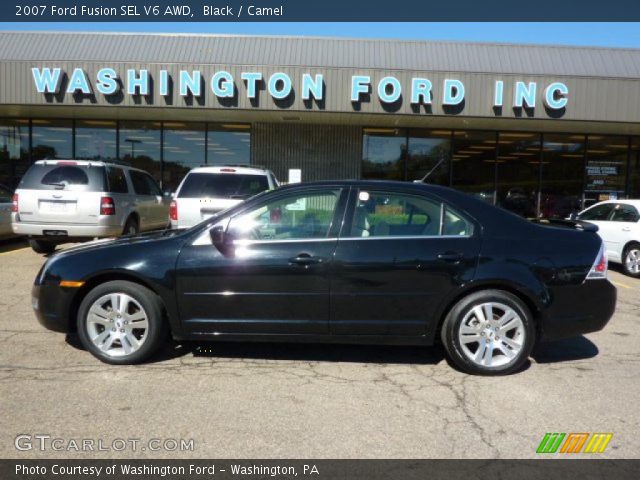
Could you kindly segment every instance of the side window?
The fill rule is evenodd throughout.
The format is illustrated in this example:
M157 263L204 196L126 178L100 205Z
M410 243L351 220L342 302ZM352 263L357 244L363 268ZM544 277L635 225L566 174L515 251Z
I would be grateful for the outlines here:
M415 236L439 236L442 204L422 196L360 190L351 230L350 237L392 237Z
M107 172L108 178L109 191L113 193L128 193L128 188L125 175L123 169L114 167L109 167Z
M137 171L131 170L130 173L131 178L135 193L138 195L153 195L148 181L145 174Z
M331 190L326 191L300 194L270 201L248 212L232 218L229 224L228 231L233 239L250 240L286 240L324 238L328 236L340 194L340 190Z
M155 180L148 174L144 174L145 179L148 185L148 190L149 188L150 195L161 196L162 192L159 187Z
M0 203L11 203L12 201L12 193L8 190L2 186L0 186Z
M462 216L445 205L444 210L442 235L449 236L469 236L473 234L473 224Z
M624 204L619 204L615 206L611 220L611 221L624 222L631 222L636 223L640 218L638 211L633 206Z
M581 214L578 218L579 220L592 221L604 221L609 220L610 215L614 205L612 204L602 204L593 207L587 210Z

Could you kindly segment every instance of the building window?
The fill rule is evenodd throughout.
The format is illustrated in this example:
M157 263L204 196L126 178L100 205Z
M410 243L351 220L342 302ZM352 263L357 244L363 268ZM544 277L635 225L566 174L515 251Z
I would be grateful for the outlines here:
M451 132L446 130L412 130L409 135L407 153L407 171L406 180L411 181L421 179L428 175L426 181L433 184L446 185L450 184L449 166L451 142Z
M457 189L471 194L483 200L493 204L495 200L495 175L497 136L496 132L470 131L454 131L452 159L452 186Z
M628 155L628 137L616 136L587 135L585 200L587 206L599 201L622 198L625 194L626 186L626 175Z
M405 180L405 162L407 154L407 139L405 130L381 128L368 128L364 130L363 145L362 178L368 179Z
M120 160L132 166L146 171L152 175L156 181L160 183L162 179L161 154L161 126L160 122L121 122L119 134L119 150Z
M250 125L240 124L209 124L207 135L207 164L214 165L234 164L243 165L250 163L251 147L251 136Z
M205 124L173 122L165 122L163 125L163 148L164 172L163 185L174 190L179 184L182 179L190 169L205 164Z
M32 122L32 160L61 158L62 159L69 159L73 158L73 124L71 120L52 120L34 119Z
M629 170L629 197L635 199L640 198L640 137L633 137L631 146Z
M29 120L25 119L17 120L4 120L0 121L0 184L10 189L14 189L29 166Z
M583 186L585 169L584 164L584 158L585 136L573 134L543 134L543 149L540 216L547 218L565 218L572 213L582 209Z
M540 175L540 134L534 133L500 132L498 139L498 154L496 159L497 195L497 204L503 208L525 217L536 217L538 213L538 206Z
M92 120L85 120L83 121L76 121L75 130L75 158L80 159L108 161L112 161L117 159L117 133L116 135L117 123L114 121Z

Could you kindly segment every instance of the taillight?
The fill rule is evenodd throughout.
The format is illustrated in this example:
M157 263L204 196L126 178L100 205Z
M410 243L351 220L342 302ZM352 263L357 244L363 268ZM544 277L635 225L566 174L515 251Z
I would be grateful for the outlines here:
M608 263L606 252L604 245L602 243L597 257L587 276L587 279L601 279L607 277Z
M109 197L101 197L100 206L100 215L115 215L115 204L113 198Z
M18 211L18 198L19 198L18 194L14 194L12 200L12 204L11 211L15 213L19 212Z
M174 199L170 204L169 211L170 220L177 221L178 219L178 210L177 203Z

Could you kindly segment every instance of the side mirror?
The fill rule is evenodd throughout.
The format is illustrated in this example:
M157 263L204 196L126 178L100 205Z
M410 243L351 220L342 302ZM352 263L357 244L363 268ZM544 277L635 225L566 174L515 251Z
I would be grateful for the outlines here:
M210 230L210 234L212 242L216 247L224 246L226 242L226 236L223 225L217 225Z
M572 212L569 216L569 219L572 220L577 220L578 218L578 214L576 212Z
M163 197L172 197L173 195L173 191L170 189L164 189L162 193Z

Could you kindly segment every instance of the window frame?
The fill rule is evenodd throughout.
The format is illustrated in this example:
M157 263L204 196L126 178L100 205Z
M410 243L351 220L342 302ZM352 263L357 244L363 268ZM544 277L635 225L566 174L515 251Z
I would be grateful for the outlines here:
M441 198L433 195L405 190L394 190L382 188L376 186L366 187L355 186L351 188L351 194L339 238L339 240L363 240L367 241L376 240L431 239L454 238L471 238L476 237L481 229L477 221L470 215ZM367 236L363 237L355 236L351 236L352 228L360 192L364 190L367 192L374 192L379 194L383 194L415 197L421 199L425 199L439 204L439 216L438 235L414 235L396 236L392 235L384 236ZM459 216L469 224L472 228L471 233L466 235L443 235L444 221L446 209Z
M230 233L229 229L231 228L233 220L272 203L294 197L321 195L328 195L333 192L338 192L335 207L327 233L326 237L279 239L232 239L233 244L242 245L263 244L315 242L333 241L337 241L341 229L344 223L344 219L346 212L350 189L342 185L329 185L321 187L315 187L307 189L290 192L285 191L273 196L270 195L266 203L262 197L259 202L252 202L244 208L230 216L225 216L205 230L208 236L211 229L221 225L223 226L225 233Z
M614 222L627 223L638 223L640 220L640 213L637 208L633 205L626 203L616 203L611 213L610 217L610 221ZM620 209L625 208L632 210L635 214L635 220L618 220L614 219L614 216L619 207Z

